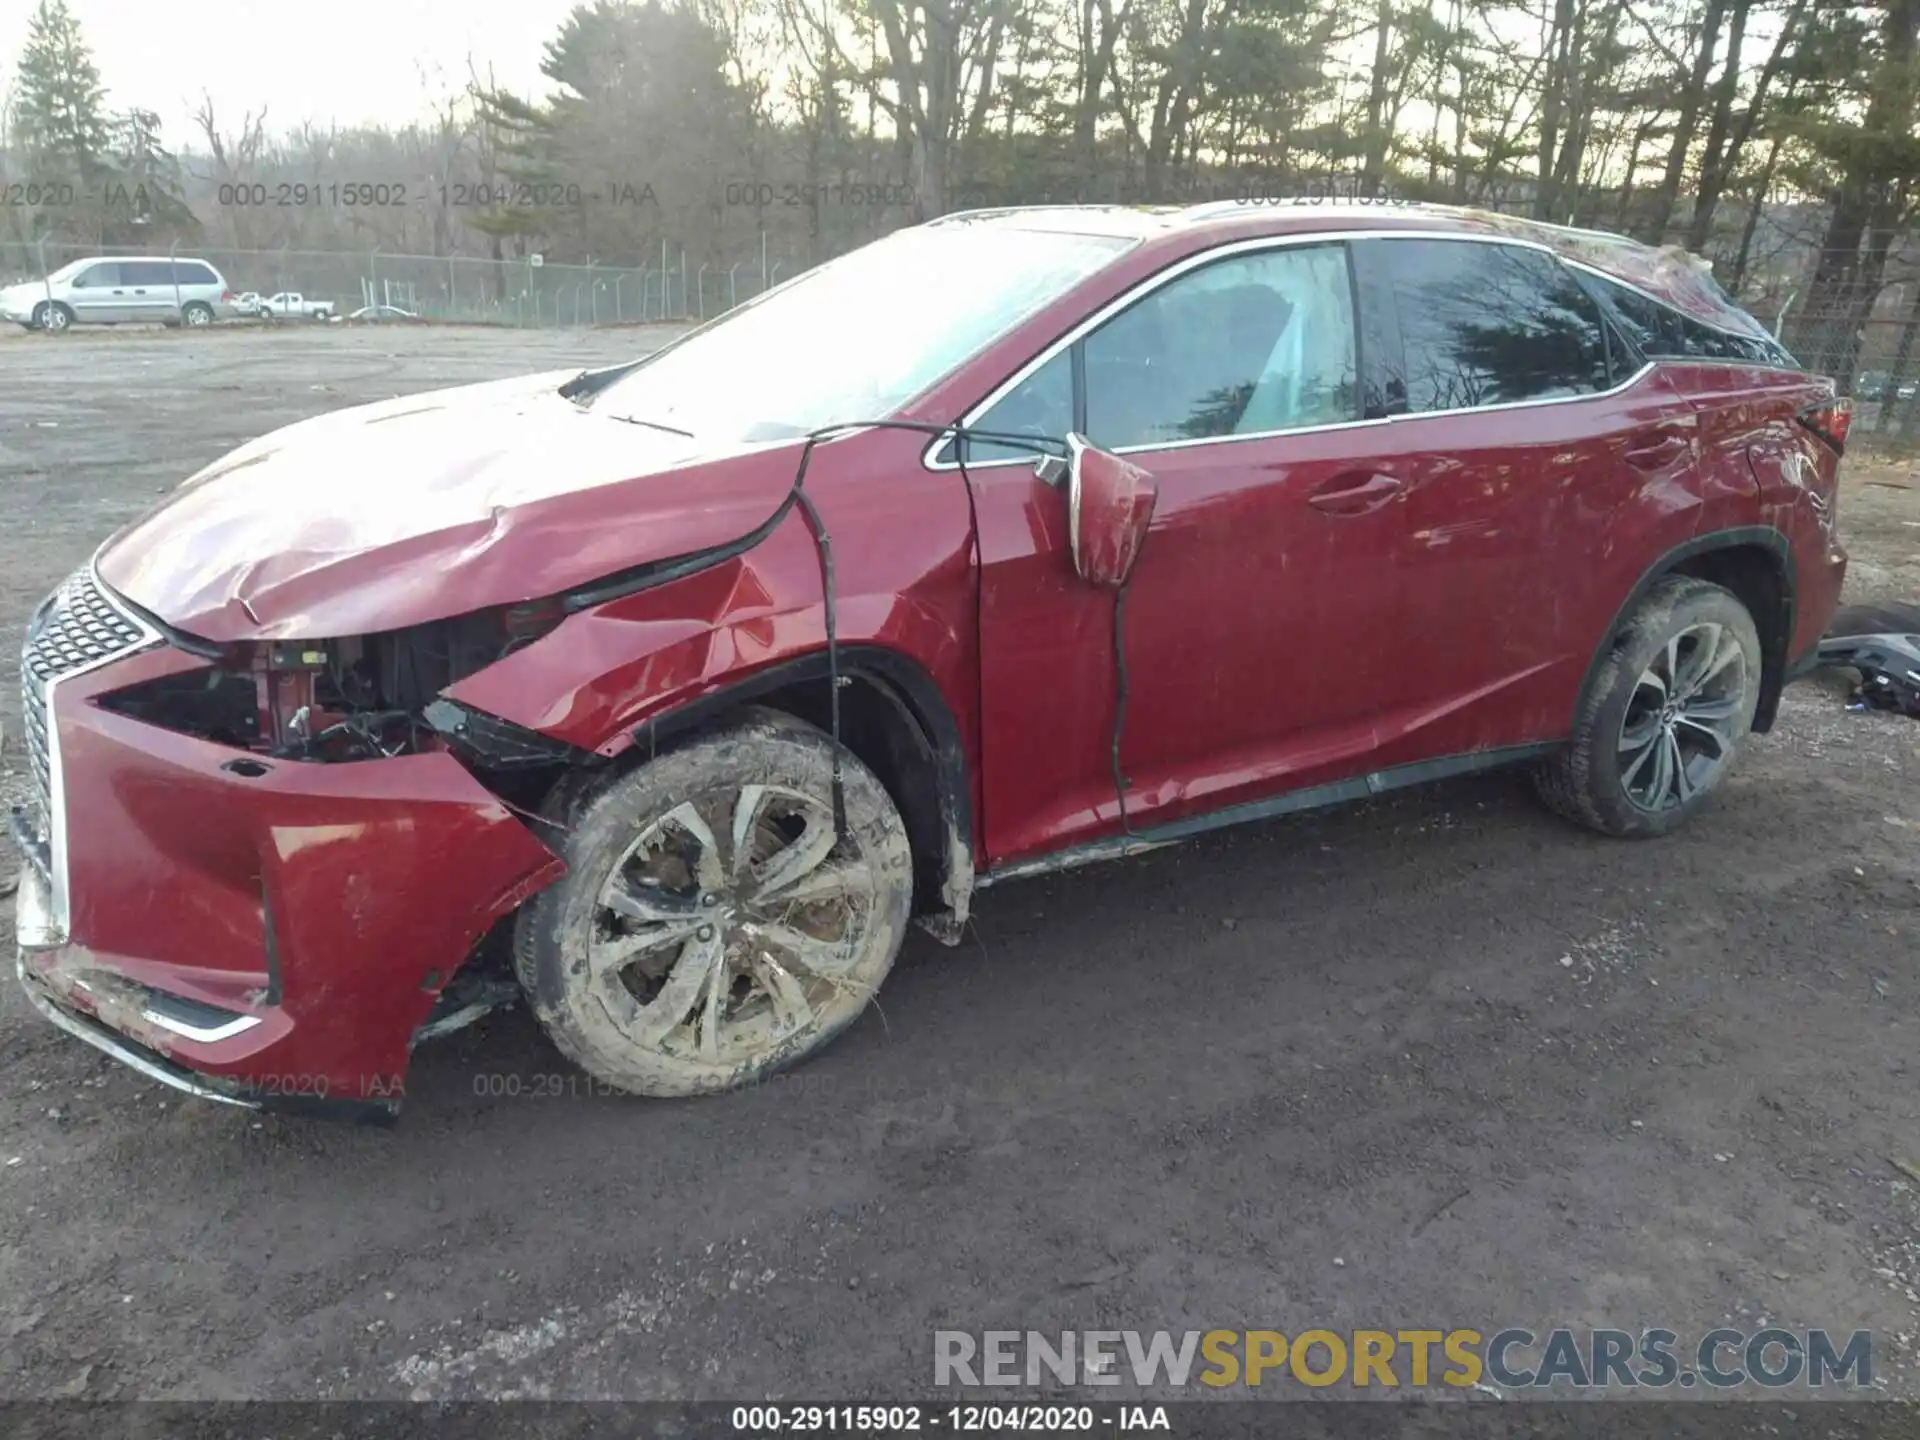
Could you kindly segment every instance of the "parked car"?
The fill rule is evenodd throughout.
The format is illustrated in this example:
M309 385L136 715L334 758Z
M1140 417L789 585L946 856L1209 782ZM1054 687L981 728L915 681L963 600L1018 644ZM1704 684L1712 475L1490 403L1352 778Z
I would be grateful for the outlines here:
M216 268L203 259L156 257L97 257L72 261L41 281L24 282L0 291L0 316L26 327L59 334L74 324L154 323L202 327L231 312L234 296Z
M1860 373L1852 388L1853 399L1864 401L1882 401L1892 398L1904 400L1913 399L1920 390L1920 382L1905 380L1896 383L1888 372L1881 371L1869 371Z
M271 319L303 318L308 319L329 319L335 314L335 308L331 302L307 299L299 292L279 292L264 299L261 303L262 314Z
M243 318L263 318L265 313L264 306L264 299L258 292L246 291L234 297L231 308L234 315Z
M1220 205L1181 211L1046 208L957 215L898 233L794 279L642 362L412 395L304 421L240 447L112 539L34 614L24 655L34 799L15 825L27 854L16 907L26 989L52 1022L156 1078L215 1100L391 1119L414 1042L464 1019L496 952L557 1046L606 1088L676 1096L749 1084L829 1043L875 996L913 919L954 943L979 889L1253 820L1500 765L1529 765L1554 811L1613 837L1663 836L1700 810L1816 648L1844 578L1833 500L1850 407L1689 264L1620 239L1447 209Z
M423 318L416 313L397 306L383 304L362 307L349 314L347 318L354 322L417 321Z

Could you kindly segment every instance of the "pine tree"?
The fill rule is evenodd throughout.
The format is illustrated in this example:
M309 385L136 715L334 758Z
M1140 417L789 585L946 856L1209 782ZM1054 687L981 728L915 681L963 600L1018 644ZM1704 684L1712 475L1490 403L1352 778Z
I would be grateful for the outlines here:
M42 0L29 22L26 42L18 63L14 105L14 141L23 154L35 180L89 186L97 183L106 165L112 130L104 111L105 91L90 51L65 0Z
M527 253L529 241L548 233L549 213L536 206L514 203L515 199L550 185L564 185L566 176L557 156L554 132L547 109L500 88L475 86L472 92L492 171L482 182L490 201L485 209L468 217L469 225L495 242L497 252L499 241L514 240L519 254Z
M102 199L111 243L145 244L197 235L200 224L185 203L179 160L163 145L158 114L137 108L117 118L114 124L114 151L111 162L112 175Z

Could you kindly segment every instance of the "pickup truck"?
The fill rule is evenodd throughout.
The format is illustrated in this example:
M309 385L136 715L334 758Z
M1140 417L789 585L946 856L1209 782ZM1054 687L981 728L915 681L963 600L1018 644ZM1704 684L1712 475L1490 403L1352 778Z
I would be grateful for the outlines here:
M335 309L331 302L305 299L299 292L280 292L262 299L259 303L259 313L266 318L275 319L298 318L331 319Z

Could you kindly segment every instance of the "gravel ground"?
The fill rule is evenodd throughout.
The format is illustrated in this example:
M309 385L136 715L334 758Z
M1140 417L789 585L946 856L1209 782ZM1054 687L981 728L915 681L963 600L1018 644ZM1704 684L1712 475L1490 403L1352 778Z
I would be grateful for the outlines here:
M8 984L0 1001L0 1395L124 1397L883 1397L930 1390L932 1329L1550 1326L1871 1328L1885 1390L1915 1396L1920 1301L1919 1122L1913 1049L1920 1015L1920 725L1843 710L1843 689L1814 681L1789 694L1777 732L1754 743L1717 805L1681 836L1654 844L1606 843L1551 820L1511 775L1449 785L983 894L976 935L954 952L915 936L876 1007L831 1052L778 1086L690 1103L587 1096L522 1012L499 1015L418 1055L403 1124L390 1134L319 1126L186 1101L123 1070L39 1021ZM242 439L306 414L404 391L634 353L657 335L315 330L0 338L0 618L9 648L33 602L159 492ZM1901 464L1851 461L1841 525L1855 556L1854 599L1920 596L1920 495ZM16 695L5 687L0 786L23 789Z

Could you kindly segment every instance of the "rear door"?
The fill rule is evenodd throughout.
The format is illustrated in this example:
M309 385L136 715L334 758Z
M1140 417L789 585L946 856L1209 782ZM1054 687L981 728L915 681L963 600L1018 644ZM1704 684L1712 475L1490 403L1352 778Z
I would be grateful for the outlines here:
M1648 562L1693 530L1699 505L1688 490L1699 452L1696 413L1658 371L1620 345L1580 280L1543 247L1475 237L1391 237L1357 244L1364 294L1392 312L1398 333L1384 349L1397 469L1407 480L1402 571L1406 606L1391 637L1403 719L1382 747L1382 765L1520 746L1563 738L1596 640Z

